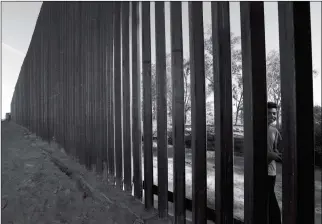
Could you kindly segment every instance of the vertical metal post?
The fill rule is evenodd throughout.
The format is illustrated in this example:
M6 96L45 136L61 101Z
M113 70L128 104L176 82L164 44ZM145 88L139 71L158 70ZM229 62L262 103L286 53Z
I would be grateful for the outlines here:
M86 119L87 113L86 106L87 102L86 95L87 88L86 81L86 62L87 58L86 54L87 48L86 44L86 39L87 19L88 21L86 10L87 10L87 6L85 2L81 2L81 13L80 18L81 22L80 33L81 38L80 42L81 52L82 57L80 57L80 64L81 68L80 72L81 76L81 97L80 101L81 109L81 122L80 122L82 126L81 138L80 139L82 151L82 161L84 165L87 165L87 157L88 159L87 150L87 117Z
M116 185L121 188L123 188L122 180L123 174L122 160L123 156L122 149L122 129L121 124L122 126L121 119L121 40L120 42L121 34L121 2L115 2L114 21L114 99L115 105L114 103L115 109L114 113L115 121L115 144L116 176Z
M35 48L32 40L31 41L31 59L30 74L32 81L31 89L32 99L32 129L31 129L33 133L36 133L36 128L37 122L36 115L37 117L36 105L37 91L35 71L35 61L37 60L35 57ZM32 36L34 37L34 35Z
M58 101L55 107L57 107L58 116L56 118L58 122L57 121L58 124L57 141L60 146L62 146L63 138L62 132L63 124L63 110L61 106L65 106L63 104L63 89L62 91L63 84L63 80L64 64L63 66L64 60L63 37L63 19L61 18L62 14L63 4L59 2L59 9L57 13L59 18L58 23L58 28L59 30L57 34L59 39L59 43L58 68L58 74L57 72L58 80Z
M88 142L88 149L87 147L88 153L88 164L91 170L95 167L96 163L96 149L93 143L93 111L94 107L93 94L94 91L92 87L94 79L93 66L94 68L93 59L93 42L95 33L94 26L93 26L95 18L94 17L95 14L94 9L95 7L93 3L89 2L88 2L87 6L88 6L87 10L88 14L87 25L88 25L86 37L87 37L87 45L86 43L88 55L87 62L87 75L86 73L87 79L87 100L88 122L88 133L87 131L88 137L87 136Z
M28 57L26 65L27 63L25 74L25 78L27 82L26 89L26 95L28 95L29 106L27 108L27 104L24 105L24 109L23 110L27 112L28 116L23 116L23 122L26 126L27 124L28 129L31 130L32 112L31 108L32 104L32 99L30 90L31 88L31 80L30 73L29 68L30 70L30 63L28 59L29 59ZM20 99L22 102L22 96L24 95L21 95L21 99ZM28 52L30 52L29 49Z
M185 154L184 135L185 123L184 119L185 115L184 104L184 83L183 60L183 52L182 29L182 2L170 2L170 15L171 37L171 51L172 55L171 60L172 86L172 114L173 142L174 156L173 167L174 191L173 189L174 197L174 213L175 223L186 223L185 208Z
M107 29L106 33L107 37L106 56L104 63L106 63L107 69L107 104L108 112L107 110L108 122L108 160L109 173L112 178L116 177L115 176L115 149L114 144L115 144L114 114L114 79L113 62L114 64L113 58L114 54L113 50L114 42L113 44L114 36L114 30L115 32L114 23L115 19L114 16L115 2L113 2L111 6L112 7L108 9L111 16L107 17Z
M25 58L24 65L24 71L22 76L20 80L19 87L20 91L19 89L19 101L18 101L20 106L19 110L20 124L21 126L22 124L26 127L27 127L26 123L23 122L23 115L25 115L29 112L25 111L25 110L23 101L22 103L21 100L21 96L23 93L26 97L26 103L30 102L29 101L29 92L27 92L27 84L29 84L27 80L27 76L25 66L26 68L26 60ZM21 112L23 112L24 110L24 113ZM22 84L23 83L25 84Z
M69 6L69 13L68 28L69 32L68 39L68 56L69 60L68 65L69 63L68 81L69 83L68 88L69 102L70 112L68 113L69 125L69 129L68 131L70 152L74 159L75 157L76 159L75 144L75 134L76 128L75 117L76 119L75 112L75 78L75 74L74 70L75 68L75 58L76 56L74 52L75 32L76 27L75 20L75 10L77 6L78 3L70 3Z
M71 136L70 121L71 107L72 104L70 94L69 92L71 88L70 86L70 82L69 80L71 76L71 69L72 65L70 61L70 50L71 44L69 43L70 33L72 29L73 28L69 26L72 14L71 9L71 3L66 2L68 3L65 3L65 36L64 40L65 44L65 50L66 54L65 58L66 68L64 78L64 98L66 109L64 110L65 116L64 138L64 147L70 156L72 156L71 151Z
M29 76L27 73L26 69L27 65L27 61L25 57L24 68L24 72L22 77L20 81L20 85L22 89L19 94L19 104L21 105L20 108L20 115L21 125L22 123L25 127L29 128L29 121L28 123L24 121L24 114L26 117L26 115L30 116L30 114L29 110L26 110L24 103L22 102L21 101L22 94L26 95L27 100L25 102L30 104L30 100L29 85L30 79L29 81ZM27 108L29 109L31 107ZM25 84L22 84L23 83Z
M49 141L48 124L48 93L47 95L48 87L48 39L47 34L48 36L48 15L49 11L47 5L42 5L43 14L43 20L41 38L41 57L43 58L42 65L42 70L41 74L43 77L43 84L42 89L43 95L42 99L43 115L43 138L47 141Z
M41 62L40 65L40 92L41 90L40 107L41 125L40 132L40 136L44 139L46 138L45 129L45 116L44 111L46 103L45 98L45 93L44 95L45 87L44 89L45 83L45 65L46 61L45 52L45 45L44 36L45 28L44 26L45 22L45 18L44 9L43 6L41 10L42 16L40 21L41 25L41 29L39 37L40 41L39 52L40 50L39 54Z
M202 2L189 2L189 13L190 25L189 29L190 43L191 77L191 103L192 109L191 113L192 127L192 145L191 143L192 151L192 203L193 223L205 223L206 221L207 184L206 179L207 172L206 159L206 123L205 100L205 81L204 58L203 12L202 6Z
M50 118L49 101L50 94L49 96L50 90L50 42L50 29L47 27L49 26L51 17L50 18L51 12L49 5L47 3L46 18L46 27L44 36L45 46L45 56L46 60L45 67L45 78L46 80L44 88L45 88L45 102L46 100L45 109L45 113L46 135L46 139L49 143L51 138L50 131Z
M43 71L43 65L44 61L42 56L43 50L42 48L44 44L42 40L43 26L43 8L41 8L40 11L39 15L42 15L38 17L37 23L39 23L39 29L37 37L37 56L40 63L38 65L38 86L39 90L38 103L38 124L39 122L38 129L39 134L37 135L44 139L43 132L43 104L44 106L43 97L43 78L44 80Z
M310 13L310 2L278 2L281 66L281 85L283 128L283 149L284 147L283 159L283 223L287 224L308 223L314 223L314 141L313 108L313 91L312 68L312 55Z
M62 55L61 56L63 64L61 66L61 93L62 107L60 108L61 112L62 119L61 130L62 141L61 144L65 151L69 152L66 144L68 140L66 133L67 123L67 117L68 109L67 100L68 100L66 92L67 83L66 80L68 73L68 67L70 66L67 62L67 57L68 55L66 39L67 37L67 12L66 12L68 5L67 7L68 2L64 2L63 4L62 2L62 8L60 14L62 22L62 29L61 38L62 36L61 51Z
M102 70L102 68L100 65L100 57L99 53L101 49L99 47L99 43L100 39L99 34L100 17L99 19L100 11L100 4L96 2L97 3L92 3L93 7L92 16L92 37L93 37L91 45L92 51L92 75L93 77L91 86L92 94L92 103L93 101L92 110L92 146L95 150L95 159L94 163L96 164L96 173L103 173L103 154L101 148L101 140L100 136L102 132L100 124L102 123L100 112L100 103L99 94L101 90L100 85L101 82L99 80Z
M86 123L85 140L86 138L85 149L86 165L88 169L92 169L93 154L93 150L91 146L91 132L92 134L91 125L91 99L90 97L91 93L90 84L92 79L91 74L91 52L90 45L91 37L89 29L90 29L91 19L91 11L92 7L90 2L87 2L83 4L86 6L85 13L85 28L84 32L85 40L84 46L85 44L85 111Z
M267 186L266 182L267 176L267 102L266 89L265 34L264 11L263 2L241 2L241 29L242 51L243 80L244 88L244 136L245 152L244 156L245 160L244 164L245 174L245 194L244 198L245 224L258 223L266 223L267 219Z
M33 106L34 102L33 97L33 91L32 93L33 87L32 89L33 83L32 75L31 77L32 72L30 71L31 69L31 63L29 59L28 62L28 70L29 86L28 90L30 97L30 114L29 119L26 116L25 120L29 120L28 122L30 127L29 129L32 133L34 131L33 126L33 111L34 113ZM30 48L29 55L33 55L32 54L32 48ZM31 57L33 56L29 56ZM25 107L27 107L26 105Z
M99 84L98 102L100 121L98 124L100 128L99 139L100 144L99 149L101 152L101 158L103 169L108 167L103 166L107 166L107 128L108 126L107 121L107 117L106 90L111 87L105 85L107 75L106 70L106 50L105 46L106 42L105 35L106 19L105 21L106 14L105 16L106 10L106 5L110 5L108 6L111 7L111 3L99 3L98 22L98 32L99 30L98 37L98 65L100 72L99 71L98 86Z
M106 77L106 68L103 64L103 60L104 56L103 55L104 51L103 39L102 34L102 30L104 26L103 13L107 13L104 9L104 3L97 3L97 13L98 11L97 20L97 41L96 45L97 67L96 71L97 73L97 79L95 85L97 86L96 99L97 100L96 113L98 118L96 121L95 125L99 131L96 134L98 154L97 163L100 169L99 171L102 172L104 171L104 164L107 158L106 152L107 148L103 148L103 141L108 137L103 135L107 127L105 116L103 114L103 110L106 98L103 97L103 92L106 87L104 82Z
M105 26L104 15L106 12L104 9L104 4L108 4L110 8L112 3L98 3L98 15L97 19L98 31L97 50L98 62L97 67L98 65L98 74L97 85L99 86L97 96L98 103L97 101L98 114L99 118L96 125L98 126L100 131L98 134L98 149L100 153L99 161L101 164L102 170L103 172L106 164L107 158L107 147L105 142L108 136L106 132L107 128L107 121L106 116L104 113L106 105L106 97L104 97L104 93L107 88L105 84L106 78L106 67L104 64L104 53L105 55L104 41L106 44L106 40L103 40L103 30Z
M48 101L47 109L48 111L48 120L47 118L48 124L49 138L49 142L51 142L53 135L53 126L52 119L53 115L52 100L52 86L53 78L52 80L53 74L52 76L53 64L53 50L51 49L53 44L53 40L51 39L53 27L52 27L53 17L53 7L50 7L52 6L51 3L47 3L49 6L48 5L49 10L48 15L49 24L48 24L51 28L51 29L48 30L48 56L48 76L47 74L48 80L48 86L47 84L48 91L47 89Z
M166 60L165 37L165 29L164 6L164 2L155 2L155 29L156 33L155 37L156 45L156 75L157 97L157 136L158 176L158 206L159 216L162 218L166 217L168 213L168 165L167 142L167 107L166 78L167 77L166 70Z
M142 2L142 11L141 9L142 17L142 52L143 80L143 112L144 146L144 186L145 208L149 209L153 208L153 193L152 189L153 185L153 165L152 142L152 112L151 83L151 38L150 15L150 2Z
M216 137L215 141L216 145L216 150L215 160L216 158L215 181L216 184L215 189L216 223L221 224L233 224L233 204L234 200L233 195L233 135L232 112L232 96L231 61L230 36L229 2L211 2L212 12L212 31L213 53L213 66L215 89L214 97L215 107L215 129Z
M75 139L76 157L80 163L83 163L83 148L81 144L83 136L81 136L83 129L83 125L84 120L82 118L82 114L83 108L81 107L82 87L82 72L81 67L82 69L81 58L82 49L81 42L82 38L81 34L82 18L82 3L78 2L76 6L75 13L75 38L73 43L74 45L74 50L75 58L74 56L75 70L74 76L75 88L74 92L75 96L75 105L74 103L75 111Z
M140 87L141 81L140 77L139 64L139 49L140 45L139 40L139 28L138 24L139 20L139 3L133 1L132 4L132 57L132 138L133 160L133 170L134 176L133 180L134 186L134 196L140 199L142 198L142 165L141 144L142 140L141 133L141 106Z
M52 123L53 139L57 140L57 118L56 120L57 112L57 106L56 108L58 94L57 87L57 82L58 58L59 50L57 32L58 34L57 15L58 5L52 5L53 9L52 10L53 13L52 18L52 26L53 28L51 34L53 36L52 41L51 51L52 53L52 71L51 75L52 79L52 93L51 91L52 99L51 105L52 111L52 119L51 117Z
M32 87L32 75L31 77L32 72L30 71L31 69L31 63L29 57L28 60L28 65L26 73L27 73L28 85L28 92L30 104L29 105L25 105L25 107L28 111L29 112L29 116L25 116L24 121L27 122L27 123L29 127L28 129L31 131L33 131L33 127L32 123L33 119L33 106L34 100L33 102ZM30 51L28 49L29 55L31 55L31 50L31 48Z
M121 4L122 12L121 10L122 18L122 34L121 32L122 38L122 79L123 101L122 99L123 105L123 136L123 157L124 165L123 163L124 175L124 187L126 191L131 191L132 188L131 181L132 172L131 167L131 140L130 117L130 81L129 58L129 53L130 55L129 48L129 2L122 2Z

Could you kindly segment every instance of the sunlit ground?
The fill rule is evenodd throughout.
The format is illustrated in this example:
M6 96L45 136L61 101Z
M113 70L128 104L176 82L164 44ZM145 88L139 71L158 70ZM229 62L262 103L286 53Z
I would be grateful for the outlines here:
M244 171L243 167L244 161L243 157L235 156L234 159L234 216L239 219L244 220ZM208 207L215 208L215 163L214 152L208 150L207 155L207 201ZM315 216L316 220L315 223L321 223L321 170L316 168L315 175L315 203L316 201L315 210ZM186 149L186 156L185 160L186 164L186 169L185 167L186 175L185 179L186 181L186 197L192 199L192 158L191 149ZM278 172L276 181L276 185L275 190L277 199L279 203L280 208L282 209L282 175L281 165L278 163L277 172ZM168 187L169 191L173 191L173 157L172 146L169 146L168 151ZM156 142L153 143L154 148L153 167L154 184L157 185L158 181L157 174L158 173L157 166Z

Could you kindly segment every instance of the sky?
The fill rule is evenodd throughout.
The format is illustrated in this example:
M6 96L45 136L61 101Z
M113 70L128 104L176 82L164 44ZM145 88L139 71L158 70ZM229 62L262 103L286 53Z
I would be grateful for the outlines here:
M32 35L42 2L1 2L2 6L0 11L2 20L2 42L1 46L2 60L2 118L5 118L5 113L10 111L10 104L15 85L20 71L21 66L29 46ZM313 68L317 70L319 75L314 80L314 103L321 106L321 2L311 2L312 49ZM267 54L272 50L279 50L278 19L277 2L264 2L265 16L266 53ZM240 36L240 15L239 2L230 2L230 16L231 30L235 35ZM187 2L183 2L182 8L183 20L183 40L184 54L185 58L189 58L188 10L188 6ZM169 2L165 2L165 9L166 33L166 51L170 54L170 11ZM204 24L205 32L211 25L211 11L210 2L204 2ZM155 22L154 17L154 2L151 3L151 12L152 62L155 62L155 57L154 26Z
M6 112L10 112L10 105L16 82L19 75L21 66L28 49L42 2L1 2L2 6L1 14L2 18L2 42L1 46L2 60L2 118L4 118Z

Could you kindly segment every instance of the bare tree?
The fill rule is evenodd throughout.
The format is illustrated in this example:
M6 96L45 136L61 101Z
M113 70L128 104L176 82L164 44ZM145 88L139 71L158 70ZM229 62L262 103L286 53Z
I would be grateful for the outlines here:
M278 107L277 110L277 120L276 125L278 129L280 127L281 107L281 94L280 73L280 59L279 52L275 50L273 50L268 53L266 60L267 80L267 94L268 100L276 103ZM312 75L314 79L318 74L317 70L313 70L313 74Z
M238 120L242 120L242 116L243 104L243 95L242 72L242 58L240 46L241 40L240 36L236 36L231 32L231 61L232 83L232 91L233 105L235 113L234 124L237 125ZM213 68L212 70L213 62L213 57L217 57L213 53L212 43L212 39L211 30L208 30L208 37L205 41L205 62L206 78L209 82L208 88L212 91L214 91L214 85Z
M243 123L243 89L242 66L242 57L240 45L241 41L240 36L236 36L231 32L231 61L232 83L232 89L233 111L235 111L234 118L234 125L237 125L239 121ZM281 100L280 77L280 60L278 51L272 50L267 56L266 60L267 66L267 88L268 100L274 102L278 105L277 114L277 121L279 121L281 116ZM209 28L205 41L205 72L207 88L206 91L206 97L214 91L213 62L213 54L211 30ZM184 93L185 115L185 123L189 122L189 115L191 111L190 67L190 61L185 59L183 64L184 74ZM168 122L172 124L172 94L171 71L171 55L167 55L167 65L166 69L167 77L167 102ZM152 64L152 83L151 87L152 99L152 106L153 120L156 120L156 68L155 64ZM207 114L212 116L215 113L209 113L211 108L208 104ZM313 77L316 77L319 73L315 70L313 70ZM279 127L279 122L277 122L277 127Z
M190 61L185 59L184 60L183 64L184 78L184 94L185 116L185 121L186 123L188 119L187 116L189 113L191 109L190 80ZM171 62L171 55L167 55L166 61L167 67L166 66L167 84L167 111L168 119L167 119L170 125L172 122L172 95ZM157 104L156 100L157 98L156 93L157 95L156 86L156 67L153 63L152 66L152 70L151 74L152 78L152 91L151 89L152 97L152 108L153 118L155 121L156 117L156 108Z
M188 120L189 120L187 116L191 110L191 102L190 75L190 61L185 59L184 58L183 66L184 86L184 103L185 121L185 125ZM171 67L170 62L168 67L167 65L167 99L168 115L170 122L172 119L172 96ZM168 57L167 60L171 61L171 57Z
M266 70L267 76L266 74L267 82L267 95L268 101L276 102L277 106L277 120L276 124L277 128L279 128L281 112L281 98L280 77L280 62L279 53L275 50L273 50L268 53L266 60Z
M185 118L184 120L186 125L188 119L187 115L191 110L191 96L190 79L190 61L184 60L183 70L184 72L184 106ZM190 122L190 119L189 120Z

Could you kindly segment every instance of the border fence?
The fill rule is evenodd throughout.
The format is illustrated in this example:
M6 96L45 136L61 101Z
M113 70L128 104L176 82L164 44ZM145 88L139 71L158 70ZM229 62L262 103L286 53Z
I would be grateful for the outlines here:
M215 86L216 173L214 177L216 181L215 210L207 207L207 191L205 86L203 12L202 2L189 2L189 23L191 76L192 166L192 199L187 199L185 193L184 97L182 19L182 2L170 2L171 46L172 107L174 159L173 165L174 183L173 193L168 190L168 160L167 141L165 24L164 2L155 2L155 24L157 99L158 185L153 184L151 69L151 27L150 2L44 2L41 9L27 54L24 60L11 103L11 119L48 141L55 140L71 155L89 168L95 166L97 172L102 172L105 164L109 175L115 178L115 185L126 191L134 191L134 196L143 201L147 209L154 207L154 195L158 195L158 209L160 218L168 216L168 201L174 202L174 223L185 223L187 209L192 211L193 223L206 223L207 218L218 223L243 223L233 217L233 144L229 2L211 2L213 50L216 56L213 60L213 71ZM283 145L283 224L314 223L314 156L313 95L310 11L310 2L278 2L281 78ZM241 2L240 7L244 100L244 144L245 174L244 223L265 223L267 216L267 204L265 178L267 171L267 107L264 2ZM144 84L141 94L141 80Z

